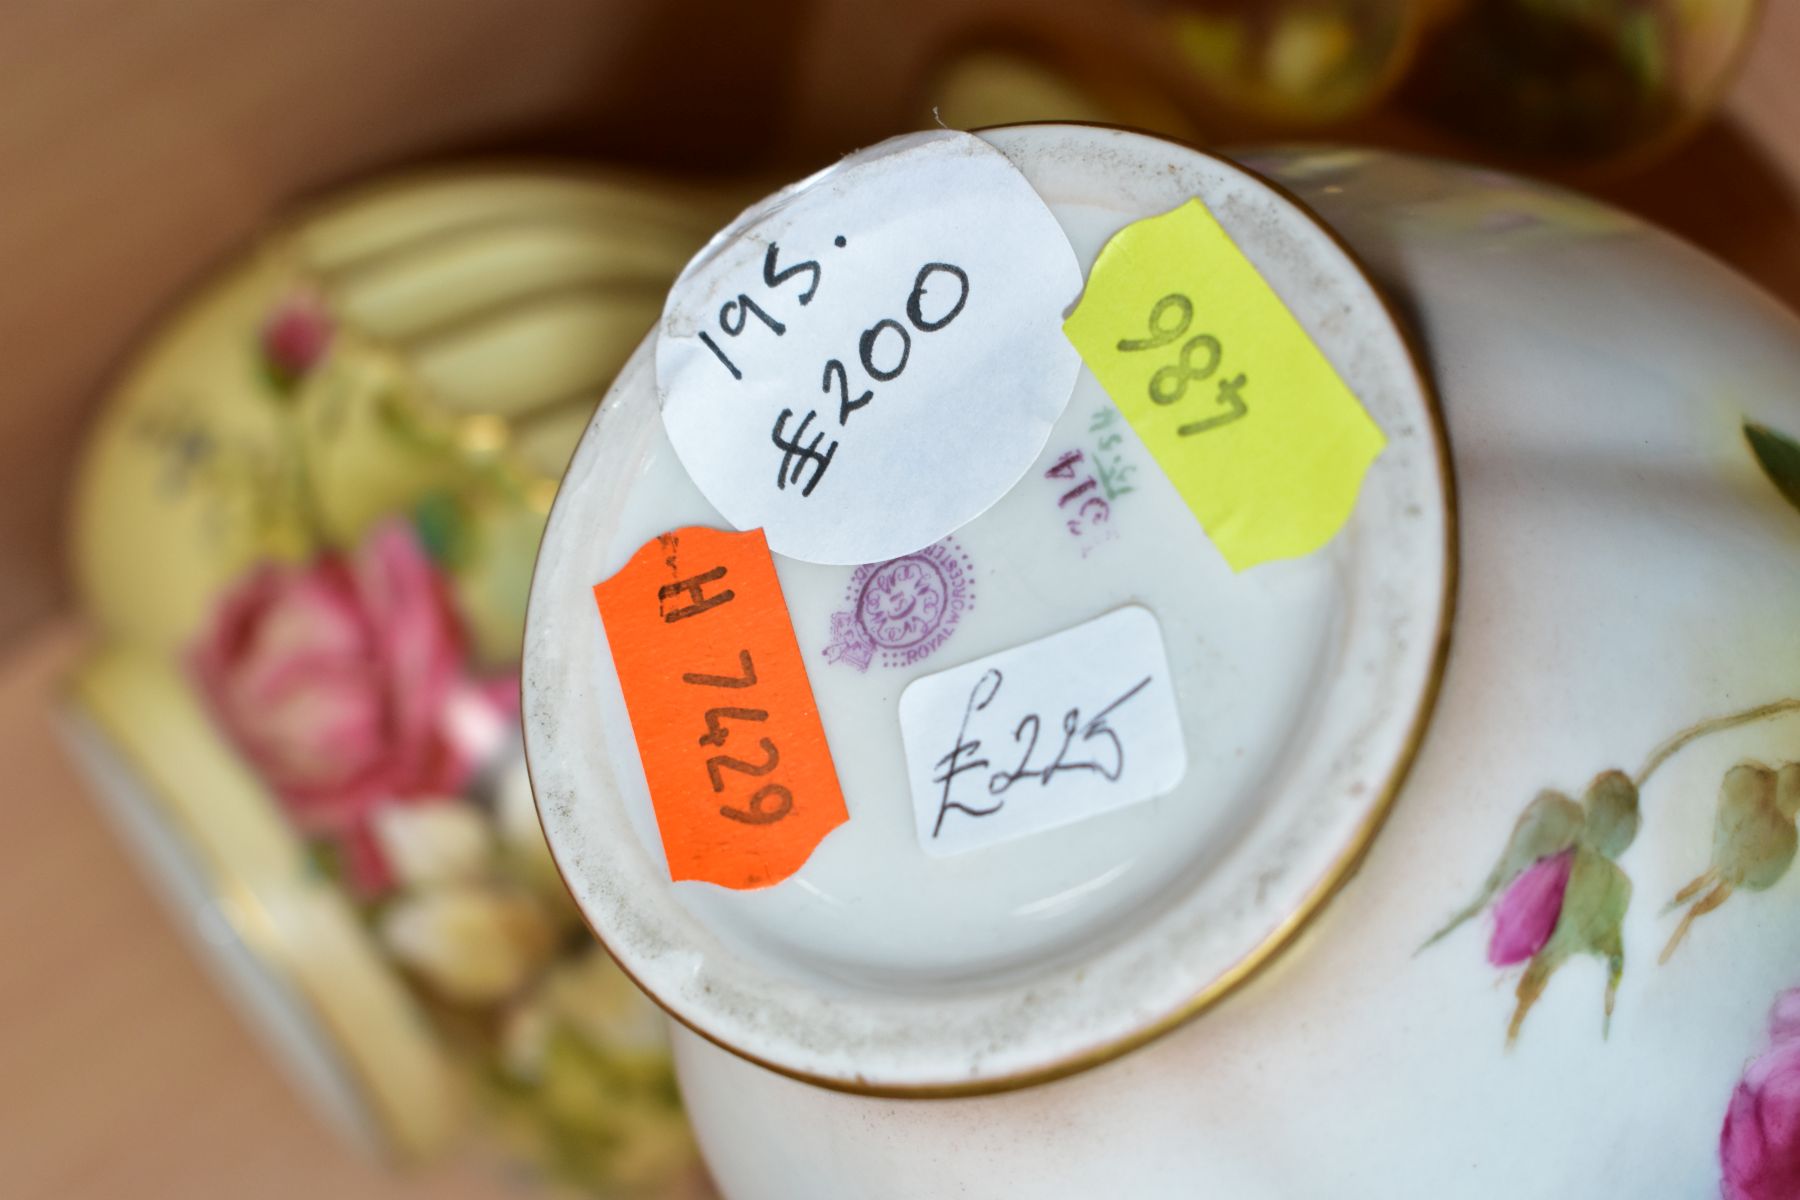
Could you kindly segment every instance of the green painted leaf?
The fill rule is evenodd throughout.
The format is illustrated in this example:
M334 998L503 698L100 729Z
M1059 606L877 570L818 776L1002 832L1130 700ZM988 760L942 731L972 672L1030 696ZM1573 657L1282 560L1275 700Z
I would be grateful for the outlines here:
M1591 847L1608 858L1616 858L1634 841L1639 825L1638 789L1629 777L1617 770L1609 770L1595 777L1582 798L1586 813L1586 840Z
M1594 956L1606 964L1607 984L1603 1001L1603 1034L1609 1027L1624 964L1622 927L1632 893L1630 878L1608 858L1588 848L1577 849L1558 924L1541 955L1553 965L1579 953Z
M1745 762L1732 767L1722 780L1715 822L1712 862L1717 877L1728 884L1750 890L1764 890L1780 880L1794 861L1797 843L1795 820L1777 807L1778 773L1759 763Z
M1540 793L1526 808L1516 823L1504 852L1474 899L1422 945L1421 950L1438 941L1482 910L1497 893L1540 859L1557 854L1575 844L1580 838L1584 824L1583 810L1564 793L1547 790Z
M1604 856L1584 848L1577 851L1564 897L1563 910L1548 948L1609 958L1622 952L1622 925L1628 907L1632 889L1629 879L1623 871Z
M1778 783L1776 795L1776 810L1791 820L1800 815L1800 763L1790 762L1781 766L1777 775Z
M413 523L427 554L441 569L453 569L471 557L471 534L467 514L457 497L447 492L440 491L427 494L413 507Z
M1752 451L1765 473L1780 492L1796 509L1800 509L1800 443L1786 435L1752 422L1744 422L1745 434Z

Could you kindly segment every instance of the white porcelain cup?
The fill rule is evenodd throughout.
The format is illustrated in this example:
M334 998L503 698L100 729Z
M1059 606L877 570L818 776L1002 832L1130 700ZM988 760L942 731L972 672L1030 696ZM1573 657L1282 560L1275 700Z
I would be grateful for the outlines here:
M951 539L970 606L928 661L854 664L827 653L856 570L777 559L777 572L851 815L789 880L755 892L671 881L592 586L664 529L724 524L683 472L661 428L648 341L620 377L575 455L544 537L527 628L523 705L533 778L548 837L576 902L623 967L674 1017L683 1089L708 1160L729 1197L1690 1196L1717 1190L1720 1121L1774 997L1800 982L1800 873L1790 875L1800 758L1800 519L1753 450L1745 424L1800 434L1800 327L1764 297L1679 241L1580 197L1504 175L1371 152L1300 148L1223 159L1142 135L1094 127L1028 126L984 132L1046 200L1086 271L1110 235L1198 196L1293 312L1387 437L1347 525L1312 556L1231 572L1135 436L1122 443L1144 485L1114 500L1114 539L1082 556L1036 471ZM1186 742L1187 773L1168 795L961 856L927 856L914 834L895 708L911 680L1052 634L1129 603L1159 620ZM1108 397L1086 369L1039 465L1074 447L1095 453Z

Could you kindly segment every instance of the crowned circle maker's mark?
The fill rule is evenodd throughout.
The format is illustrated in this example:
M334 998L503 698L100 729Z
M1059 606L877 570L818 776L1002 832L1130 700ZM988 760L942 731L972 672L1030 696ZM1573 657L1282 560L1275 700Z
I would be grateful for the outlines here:
M882 564L866 581L856 609L858 622L876 645L888 649L905 649L921 644L940 628L948 606L949 586L943 571L927 555L911 555Z
M918 552L877 563L864 564L853 571L845 595L847 608L831 615L831 639L824 652L829 662L846 662L861 672L879 655L883 666L906 667L924 660L947 642L965 613L973 608L972 566L967 555L953 538L946 538Z

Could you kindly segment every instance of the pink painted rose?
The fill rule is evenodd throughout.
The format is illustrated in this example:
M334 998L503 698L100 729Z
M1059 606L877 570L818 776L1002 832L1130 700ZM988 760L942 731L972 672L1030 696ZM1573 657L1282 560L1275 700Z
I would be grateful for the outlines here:
M1771 1012L1772 1047L1750 1064L1733 1094L1720 1136L1720 1155L1723 1174L1721 1193L1724 1200L1792 1200L1800 1195L1800 988L1782 993Z
M1488 950L1491 965L1504 967L1529 960L1541 950L1553 933L1561 913L1575 853L1572 849L1539 860L1519 875L1506 890L1494 907L1495 926Z
M267 318L261 330L261 351L270 368L279 379L289 381L300 378L316 367L329 347L334 331L332 319L322 300L312 292L296 292L283 300Z
M369 895L392 882L368 820L382 804L436 799L458 793L504 739L508 708L516 707L516 682L495 687L467 676L463 636L442 582L409 524L392 518L373 529L354 555L324 554L308 566L263 563L224 595L190 657L200 688L233 742L277 792L302 830L338 841L353 885Z

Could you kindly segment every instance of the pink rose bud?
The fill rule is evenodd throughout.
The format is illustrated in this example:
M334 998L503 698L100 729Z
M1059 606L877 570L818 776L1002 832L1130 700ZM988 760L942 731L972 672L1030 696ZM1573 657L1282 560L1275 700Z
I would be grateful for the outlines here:
M322 300L311 292L295 292L284 299L265 321L261 334L261 346L264 357L276 374L286 380L299 379L316 367L329 347L334 331L332 319Z
M1495 926L1488 952L1489 962L1496 966L1508 966L1528 960L1538 953L1549 940L1560 916L1573 862L1574 850L1565 851L1539 860L1515 879L1494 906Z

